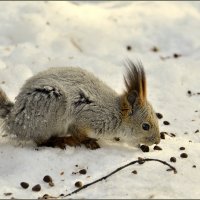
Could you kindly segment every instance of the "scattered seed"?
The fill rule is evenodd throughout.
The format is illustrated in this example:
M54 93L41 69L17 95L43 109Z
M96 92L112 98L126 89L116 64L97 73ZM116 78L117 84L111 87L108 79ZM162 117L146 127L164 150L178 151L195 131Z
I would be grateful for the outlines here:
M9 196L13 194L12 193L4 193L5 196Z
M174 52L173 57L176 58L181 57L183 55L175 53Z
M88 172L84 169L81 169L79 172L80 174L84 175Z
M27 189L29 186L29 184L25 182L21 182L20 184L22 188Z
M155 46L151 48L151 51L156 52L160 51L159 50L159 48Z
M75 166L76 167L78 167L77 163Z
M59 196L64 196L64 194L60 194Z
M75 184L76 187L81 188L83 185L81 181L77 181Z
M120 138L118 137L114 137L115 142L116 141L120 141Z
M149 152L149 147L145 145L141 145L140 148L143 152Z
M54 183L53 182L49 182L49 186L53 187L54 185Z
M143 164L145 162L143 158L139 157L138 158L138 162L139 164Z
M198 128L195 132L196 133L200 132L199 131Z
M191 166L194 168L196 168L196 165Z
M162 119L163 117L164 116L160 113L156 113L156 115L158 119Z
M64 175L64 172L61 172L60 175Z
M167 121L163 121L163 124L166 125L170 125L170 122Z
M161 139L165 139L165 133L164 132L160 132L160 137Z
M53 181L51 177L49 175L45 175L47 176L44 176L43 181L47 183L52 182Z
M175 157L171 157L170 160L170 162L176 162L176 158Z
M161 147L156 145L156 147L155 145L153 149L156 150L162 150L162 148Z
M183 158L187 158L189 156L185 153L183 153L179 155L181 156L179 157Z
M171 138L172 137L176 137L176 134L172 133L170 133Z
M181 147L178 149L182 150L185 150L185 147Z
M137 171L135 170L132 171L133 174L137 174Z
M41 190L41 186L38 184L32 187L32 191L33 191L37 192Z
M133 48L129 45L125 48L129 51L133 50L131 49Z
M193 93L189 90L188 89L187 93L190 97L192 94Z

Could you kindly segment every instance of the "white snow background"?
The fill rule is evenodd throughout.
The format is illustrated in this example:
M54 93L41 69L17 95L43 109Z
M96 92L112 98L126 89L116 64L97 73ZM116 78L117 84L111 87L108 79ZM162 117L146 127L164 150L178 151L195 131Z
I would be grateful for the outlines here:
M69 193L76 189L75 182L80 181L84 184L91 182L109 173L119 167L140 157L161 159L168 162L176 168L178 172L166 171L169 167L157 162L147 162L142 165L136 164L128 167L112 176L69 197L72 198L200 198L200 192L199 186L200 180L200 132L196 131L200 129L200 77L200 2L185 1L173 2L130 2L126 1L84 2L77 1L73 2L0 2L0 86L13 101L26 79L39 72L50 67L69 66L79 66L92 72L120 94L124 90L123 78L124 68L123 63L127 57L134 61L138 59L142 61L146 72L148 97L156 112L163 113L163 118L159 120L160 130L176 134L176 138L168 136L158 145L162 148L161 152L150 147L150 152L144 153L139 149L124 143L102 140L100 141L101 149L89 150L84 147L67 147L65 151L57 148L40 147L36 151L36 146L33 142L23 143L7 137L1 129L0 144L0 198L36 198L41 197L45 194L56 196ZM45 175L50 175L55 185L51 187L42 180ZM87 175L71 174L81 169L87 169ZM42 189L38 192L34 192L31 188L36 184L40 184ZM25 190L19 184L23 181L29 183L29 188ZM181 158L180 154L184 152L188 154L188 158ZM176 163L169 162L172 156L176 157ZM158 52L152 51L152 47L158 47ZM169 121L170 125L163 125L164 120ZM179 147L185 147L184 151L180 151ZM127 50L127 45L131 46L131 50ZM137 170L137 174L133 174L132 170ZM13 193L6 197L5 193ZM188 89L193 95L188 95ZM175 59L174 54L180 55Z

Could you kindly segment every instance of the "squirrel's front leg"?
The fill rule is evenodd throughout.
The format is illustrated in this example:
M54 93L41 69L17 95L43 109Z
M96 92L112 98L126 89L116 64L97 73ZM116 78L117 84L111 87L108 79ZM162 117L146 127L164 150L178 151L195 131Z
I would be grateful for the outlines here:
M77 140L81 143L79 144L84 144L86 148L88 148L94 150L100 148L99 144L97 143L97 139L93 138L90 138L88 135L89 129L82 126L71 125L68 130L68 133L72 136L70 137L75 139L76 142Z
M37 145L39 146L56 147L62 148L60 149L65 149L65 147L66 145L71 146L78 147L76 146L81 146L81 144L85 145L85 147L94 150L100 148L99 144L97 143L97 139L88 137L88 129L80 127L79 128L73 125L72 124L69 128L68 133L71 135L69 136L61 137L57 136L53 136L51 137L46 141L41 144Z

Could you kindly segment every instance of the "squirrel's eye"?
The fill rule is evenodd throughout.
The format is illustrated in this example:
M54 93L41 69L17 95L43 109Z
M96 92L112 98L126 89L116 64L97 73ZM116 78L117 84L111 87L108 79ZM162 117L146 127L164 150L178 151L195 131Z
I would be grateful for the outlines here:
M142 126L143 130L148 131L150 129L150 125L147 123L143 123Z

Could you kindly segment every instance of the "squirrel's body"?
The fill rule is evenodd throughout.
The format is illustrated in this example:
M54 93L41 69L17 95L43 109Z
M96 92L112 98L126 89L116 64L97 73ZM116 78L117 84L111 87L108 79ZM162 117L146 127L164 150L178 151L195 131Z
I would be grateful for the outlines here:
M156 142L158 143L160 139L158 133L139 137L137 131L137 124L135 124L135 130L127 114L130 108L129 101L125 97L130 94L128 92L123 95L119 95L113 90L97 78L92 74L80 68L70 67L65 67L61 68L51 68L45 71L39 73L28 80L26 82L17 96L14 105L9 101L4 92L0 90L0 115L4 120L4 129L11 134L14 134L23 139L33 139L37 144L41 144L53 137L61 137L71 135L73 139L72 143L75 145L82 143L92 136L96 138L103 136L111 136L115 137L121 135L128 138L129 141L131 136L136 144L142 142L150 145ZM146 102L143 105L145 109L144 109L138 104L139 108L134 110L137 114L140 121L144 115L148 115L149 117L155 117L155 113L146 113L146 107L152 111L151 105ZM131 120L135 119L134 114ZM147 137L149 141L147 143Z

